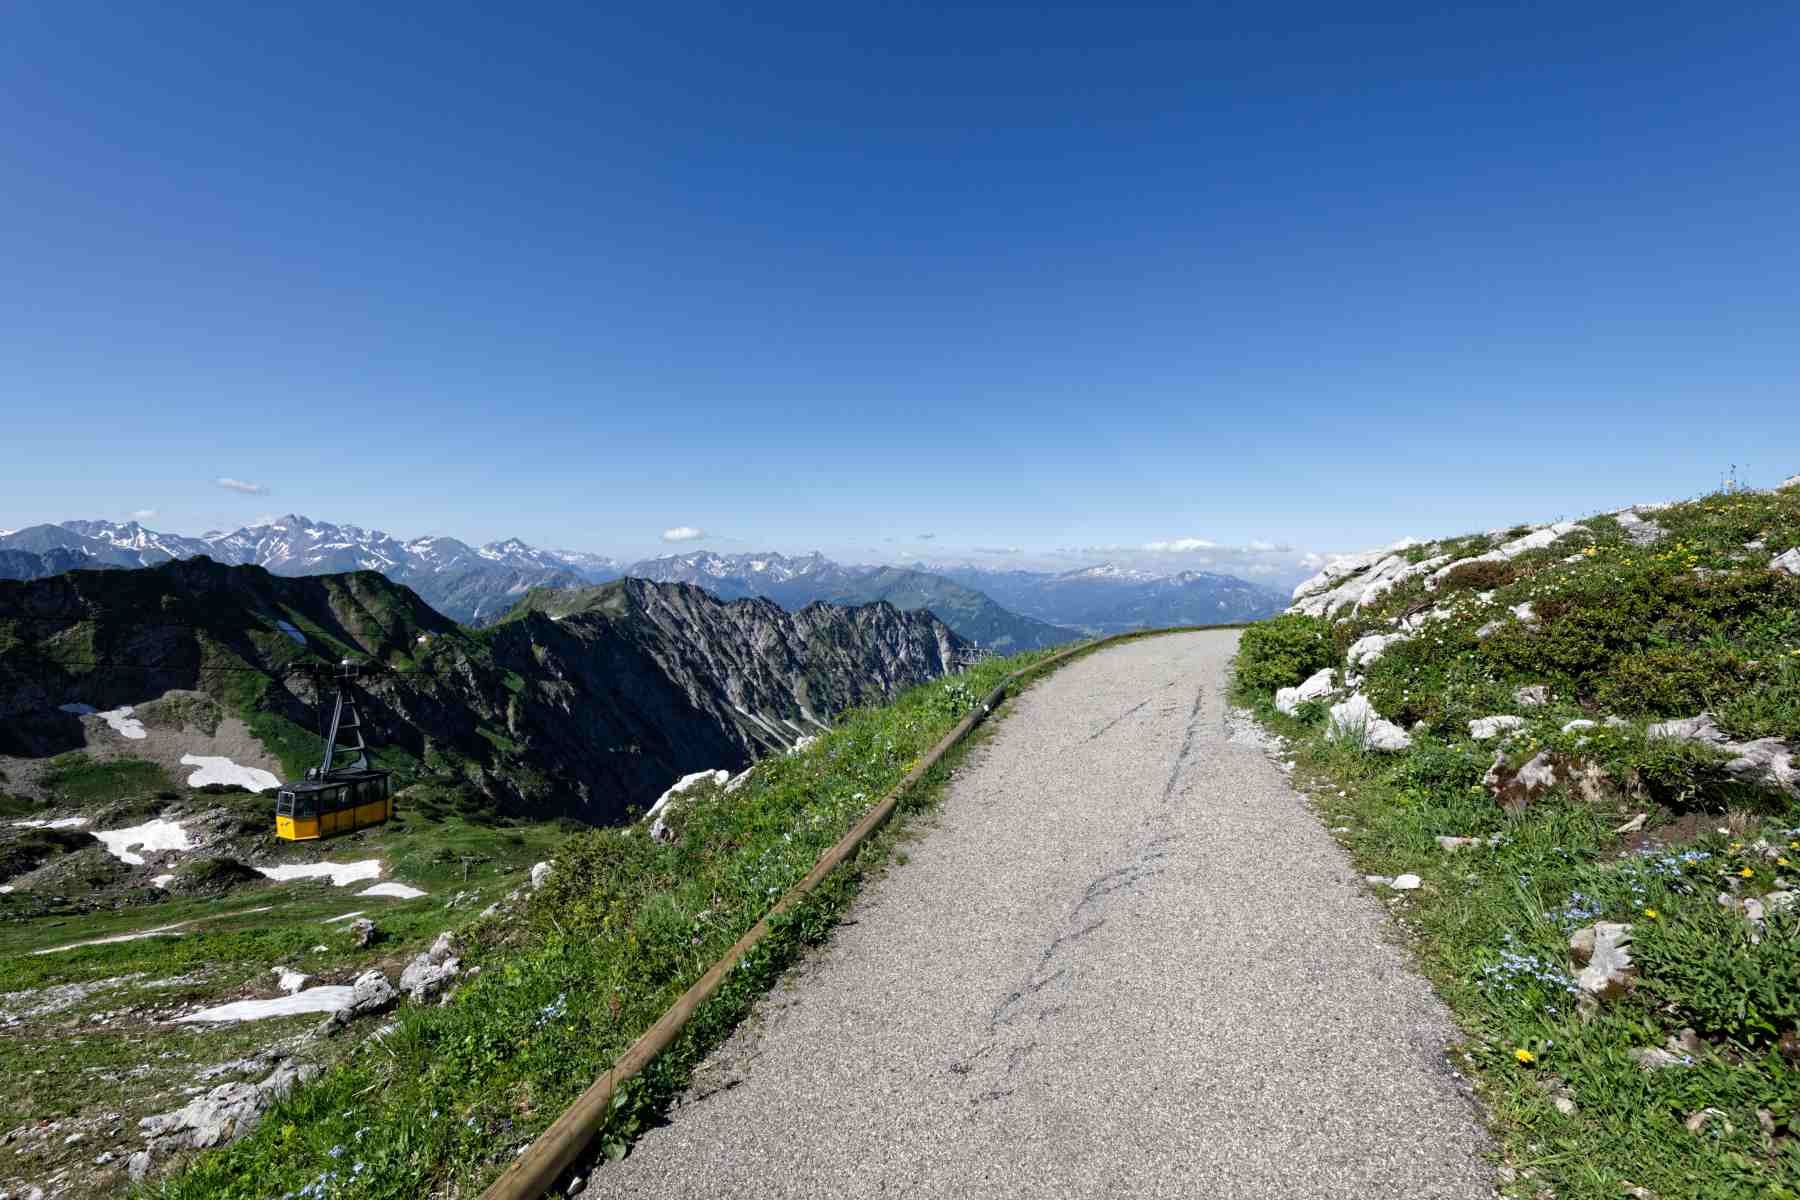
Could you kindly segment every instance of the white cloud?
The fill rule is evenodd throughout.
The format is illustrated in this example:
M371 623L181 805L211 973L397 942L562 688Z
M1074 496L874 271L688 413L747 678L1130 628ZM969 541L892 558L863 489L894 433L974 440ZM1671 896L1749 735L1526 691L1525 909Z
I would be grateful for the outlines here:
M222 488L248 495L266 495L271 491L266 485L240 480L230 477L218 477L215 481L216 485Z
M1217 548L1217 543L1201 538L1189 537L1163 541L1155 541L1144 544L1143 550L1154 553L1188 553Z
M1326 563L1325 556L1317 552L1308 552L1300 557L1297 561L1297 565L1302 568L1315 571L1321 569Z
M1012 556L1021 554L1023 550L1019 547L986 547L978 546L971 548L973 553L985 555L1004 556Z
M928 541L934 539L936 535L933 533L924 533L916 535L917 539Z
M1279 573L1280 569L1275 563L1257 562L1243 568L1245 574L1252 576L1271 576Z
M1246 543L1245 550L1254 553L1290 553L1294 548L1289 544L1257 539Z
M689 526L678 526L664 530L660 538L667 543L673 543L699 540L706 536L705 532L701 529Z
M148 520L156 518L159 514L158 510L153 508L145 508L143 509L133 510L130 515L135 520Z

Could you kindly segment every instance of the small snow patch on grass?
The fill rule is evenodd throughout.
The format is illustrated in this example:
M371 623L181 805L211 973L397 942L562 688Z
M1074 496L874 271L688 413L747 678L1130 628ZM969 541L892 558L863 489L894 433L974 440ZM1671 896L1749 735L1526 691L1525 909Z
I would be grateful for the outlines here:
M254 868L260 873L269 878L280 881L308 878L328 878L334 886L343 887L353 882L379 878L381 871L381 860L364 860L350 863L331 863L291 864Z
M281 782L267 770L240 766L227 757L184 754L180 760L182 764L198 768L187 779L188 787L198 788L209 784L238 785L256 792L277 788Z
M192 845L186 833L178 823L165 820L152 820L141 825L117 830L92 832L94 837L104 843L111 854L129 865L144 865L146 859L134 849L148 852L191 849Z
M427 896L425 891L397 882L384 882L358 893L359 896L385 896L403 899L411 899Z

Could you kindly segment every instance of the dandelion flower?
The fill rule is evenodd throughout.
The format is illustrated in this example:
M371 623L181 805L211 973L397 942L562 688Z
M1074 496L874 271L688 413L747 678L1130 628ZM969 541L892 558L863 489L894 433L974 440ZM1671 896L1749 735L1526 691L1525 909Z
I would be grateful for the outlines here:
M1659 919L1659 913L1657 909L1653 908L1645 908L1644 915L1647 919L1654 920Z
M1520 1048L1514 1050L1513 1057L1522 1064L1530 1064L1536 1062L1536 1056L1531 1050Z
M1737 873L1742 878L1749 879L1754 877L1755 873L1752 868L1746 866Z

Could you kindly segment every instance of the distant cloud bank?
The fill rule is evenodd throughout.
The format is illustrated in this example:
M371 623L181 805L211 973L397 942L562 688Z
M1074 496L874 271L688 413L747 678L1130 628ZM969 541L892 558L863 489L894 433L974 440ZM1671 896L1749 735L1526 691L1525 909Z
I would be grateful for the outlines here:
M138 521L154 519L159 515L159 510L152 508L144 508L131 511L131 518Z
M222 475L215 480L216 485L224 489L248 495L266 495L270 493L269 487L263 484L245 481Z
M683 525L667 529L661 534L661 540L666 543L676 543L694 541L706 537L705 531L695 527Z

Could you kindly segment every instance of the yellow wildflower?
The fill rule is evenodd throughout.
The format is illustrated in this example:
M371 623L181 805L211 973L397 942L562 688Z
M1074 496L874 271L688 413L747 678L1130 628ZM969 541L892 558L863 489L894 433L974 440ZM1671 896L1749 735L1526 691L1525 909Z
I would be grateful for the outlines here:
M1654 920L1659 919L1659 913L1657 909L1653 908L1645 908L1644 915L1647 919Z
M1754 870L1747 866L1738 871L1739 876L1746 879L1753 878L1755 874Z
M1522 1048L1514 1050L1513 1055L1516 1060L1522 1064L1530 1064L1536 1061L1536 1056L1532 1051Z

